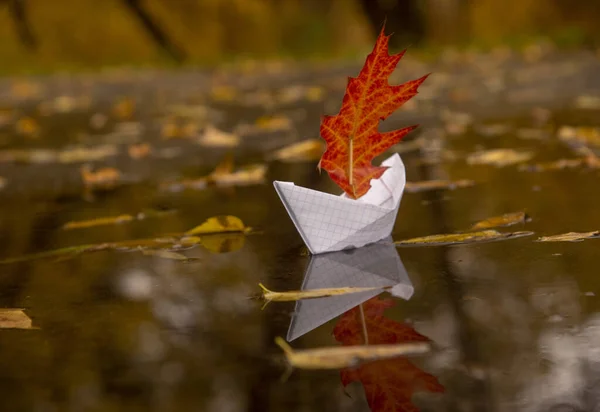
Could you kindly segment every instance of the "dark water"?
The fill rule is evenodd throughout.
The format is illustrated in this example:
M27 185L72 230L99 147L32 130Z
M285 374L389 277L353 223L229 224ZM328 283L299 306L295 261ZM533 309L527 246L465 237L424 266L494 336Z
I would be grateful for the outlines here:
M589 81L529 104L497 104L476 96L463 103L443 102L449 94L436 89L414 111L390 120L391 128L413 117L420 119L424 149L403 154L408 181L473 179L474 187L404 194L393 233L394 240L467 230L473 223L492 216L525 210L532 220L500 231L526 230L536 232L530 237L472 245L374 249L371 269L332 263L332 271L317 271L270 182L289 179L299 185L336 193L333 183L316 172L316 161L295 163L269 162L265 183L239 187L181 191L158 190L158 183L182 176L203 176L231 150L240 165L262 160L264 152L317 134L320 113L333 111L326 101L247 107L202 101L215 110L210 121L226 131L264 114L283 113L294 121L292 131L253 134L232 150L201 147L186 140L160 140L160 119L169 104L159 105L162 91L172 101L193 105L194 96L204 96L211 79L199 75L193 89L185 90L189 77L177 84L127 79L128 89L110 89L107 81L88 80L90 87L48 83L40 97L14 99L6 82L5 105L17 113L3 128L3 149L58 149L77 143L96 145L107 141L119 122L109 112L118 95L134 95L139 103L131 120L146 127L136 138L158 147L181 147L183 151L169 159L129 159L119 145L119 154L90 164L117 168L123 172L122 185L108 191L85 195L79 169L82 163L68 164L6 161L0 164L0 175L6 179L0 206L0 257L9 258L77 245L160 237L170 233L181 233L215 215L234 215L259 232L244 236L242 247L219 254L198 245L181 253L196 260L186 262L145 255L136 250L86 253L60 258L21 261L0 266L0 308L23 308L38 329L0 329L0 411L365 411L369 410L502 411L598 410L599 404L600 279L597 275L598 239L569 243L535 243L539 236L600 230L598 170L584 168L538 172L521 171L518 166L469 165L464 156L479 149L510 148L535 152L530 163L576 157L572 149L554 136L561 125L600 126L600 110L574 107L574 96L595 93L586 59L566 75ZM285 361L273 338L300 335L290 343L296 350L339 345L343 313L361 304L373 327L405 340L429 337L435 350L422 357L381 362L361 384L358 379L344 387L340 371L294 371L284 383ZM293 303L272 302L262 311L262 302L251 298L259 292L258 282L276 291L296 290L303 286L369 286L382 276L413 291L408 300L382 292ZM61 229L66 222L135 213L149 209L174 211L155 218L71 231ZM60 94L93 96L91 107L41 116L38 103ZM25 113L39 120L41 137L35 138L14 134L14 121ZM440 115L439 106L474 114L474 123L457 134L450 134L459 116ZM295 78L291 83L328 85L331 81L318 72L311 78ZM106 113L109 121L98 132L88 125L93 113ZM492 136L477 127L486 123L507 125L507 132ZM563 90L563 83L534 79L541 90ZM538 140L517 137L524 128L540 130ZM476 65L467 73L475 84L479 70ZM387 306L383 316L369 313L382 305ZM505 97L520 87L497 91ZM333 107L341 95L332 90ZM400 258L405 272L394 265ZM379 386L367 379L380 377ZM506 69L508 78L519 72Z

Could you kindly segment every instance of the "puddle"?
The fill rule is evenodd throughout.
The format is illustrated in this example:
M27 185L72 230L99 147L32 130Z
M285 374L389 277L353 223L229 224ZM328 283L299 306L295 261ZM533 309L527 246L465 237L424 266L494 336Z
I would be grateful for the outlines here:
M310 256L273 187L272 180L288 181L325 192L339 193L327 175L316 172L318 121L332 91L322 80L319 95L262 107L249 92L243 105L215 103L176 106L183 117L206 116L216 125L209 139L191 127L161 136L164 115L165 105L146 112L144 99L116 101L52 115L29 114L19 136L12 128L19 116L2 126L0 158L0 383L3 411L128 410L284 411L549 410L562 404L592 411L600 362L597 346L600 281L596 268L600 196L594 146L579 149L586 139L563 141L555 135L560 126L598 128L599 112L590 106L554 110L523 108L509 118L462 109L440 115L424 101L421 126L408 151L398 144L412 189L404 193L391 240L355 250ZM262 302L260 283L275 292L327 290L304 300ZM446 234L434 247L415 243L408 247L393 242ZM274 340L281 336L304 361L294 365ZM574 232L584 236L586 241L536 241ZM428 343L428 353L401 352L406 343ZM476 233L492 234L495 240L462 242ZM576 159L566 167L535 167L563 159ZM327 362L310 351L324 348ZM115 90L99 87L105 99ZM68 130L53 142L50 136Z

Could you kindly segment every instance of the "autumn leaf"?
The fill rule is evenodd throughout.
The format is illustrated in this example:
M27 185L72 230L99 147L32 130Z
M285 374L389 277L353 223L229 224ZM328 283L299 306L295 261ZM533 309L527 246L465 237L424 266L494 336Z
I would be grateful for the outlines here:
M341 382L345 387L352 382L359 381L363 386L369 406L372 412L411 411L418 411L417 407L412 403L412 395L418 391L425 391L437 393L444 393L444 388L439 382L436 377L420 369L405 357L397 357L390 360L382 360L364 364L356 368L346 368L341 371ZM386 309L391 307L396 303L391 299L382 299L376 296L342 315L335 327L333 332L335 339L345 346L362 345L367 344L371 345L403 343L429 342L428 338L418 333L410 326L385 317L384 313Z
M389 36L384 35L383 28L370 55L369 54L361 71L357 78L349 78L340 113L334 116L324 116L320 129L321 137L327 142L327 148L319 163L319 169L325 169L335 183L343 189L349 197L356 199L367 193L370 187L370 180L379 178L385 171L386 167L378 167L371 164L372 159L381 154L418 126L412 126L384 133L378 133L379 120L384 120L407 101L415 95L420 84L426 79L428 75L400 85L390 86L387 80L406 51L390 56L388 52Z

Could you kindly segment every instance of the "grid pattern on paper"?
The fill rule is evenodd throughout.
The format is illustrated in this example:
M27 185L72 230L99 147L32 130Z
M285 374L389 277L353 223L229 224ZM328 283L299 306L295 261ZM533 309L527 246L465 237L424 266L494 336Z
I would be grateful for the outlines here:
M413 287L394 245L389 242L383 243L378 243L347 252L336 252L312 256L305 275L302 290L325 288L354 287L382 287L403 285L406 289ZM288 340L293 340L374 296L379 294L382 290L374 290L345 295L299 301L288 332Z
M288 204L286 207L309 249L314 253L320 253L328 250L345 239L357 233L371 222L377 221L390 211L379 206L355 202L335 196L290 184L275 182L283 201Z
M304 241L313 254L335 251L353 247L357 248L376 241L390 235L396 218L399 205L405 187L405 170L401 159L398 154L394 154L381 164L390 167L378 181L373 180L372 184L377 185L387 191L389 198L380 200L379 204L370 203L368 193L363 201L350 200L341 196L336 196L297 186L288 182L274 182L275 187Z

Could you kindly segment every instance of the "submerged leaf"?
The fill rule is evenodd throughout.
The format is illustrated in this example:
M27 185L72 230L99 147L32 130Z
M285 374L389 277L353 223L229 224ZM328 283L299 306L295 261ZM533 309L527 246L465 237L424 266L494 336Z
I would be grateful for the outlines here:
M7 182L6 178L0 176L0 190L1 190L6 186L6 182Z
M406 182L405 190L410 193L422 192L432 190L440 190L444 189L453 190L459 188L474 186L475 182L471 180L464 179L462 180L453 181L441 180L436 180L413 182Z
M325 147L325 145L323 141L319 139L309 139L289 145L278 150L267 156L267 160L278 160L288 162L297 162L318 160L322 154Z
M520 165L520 170L524 170L534 172L547 171L556 170L560 170L579 167L586 163L585 159L560 159L556 161L533 164Z
M600 231L593 231L589 232L571 232L557 235L540 237L538 240L540 242L578 242L582 241L586 239L599 238L600 236Z
M396 241L395 244L401 246L429 246L448 245L463 244L481 242L485 242L528 236L533 234L533 232L521 232L503 233L493 230L486 230L482 231L453 234L440 234L421 237L400 241Z
M489 218L475 224L470 228L474 231L488 229L498 227L504 227L520 223L524 223L530 220L529 216L524 212L515 212Z
M357 366L364 362L393 358L401 356L413 355L427 353L430 349L430 345L426 342L420 342L396 344L349 346L328 347L302 350L293 350L289 344L280 336L275 339L276 344L283 350L288 362L291 366L296 368L317 370L322 369L338 369Z
M25 314L23 309L11 308L6 309L0 308L0 329L37 329L32 326L32 320Z
M228 215L223 215L209 218L202 224L195 227L184 234L188 236L212 234L218 233L233 232L247 233L252 229L245 226L241 219L237 217Z
M378 131L379 124L410 99L417 94L418 87L424 82L427 76L399 85L390 86L388 80L405 52L389 55L388 46L389 36L384 35L383 28L376 41L373 51L369 54L361 71L356 78L349 78L341 109L337 116L323 116L320 128L321 137L327 142L327 148L319 163L319 168L326 170L333 181L352 199L361 198L370 188L370 180L380 178L387 168L372 165L373 158L383 153L397 143L417 126L412 126L384 133Z
M493 165L500 167L511 165L528 161L533 157L533 152L521 152L511 149L496 149L473 153L467 157L467 162L470 164L484 164Z

